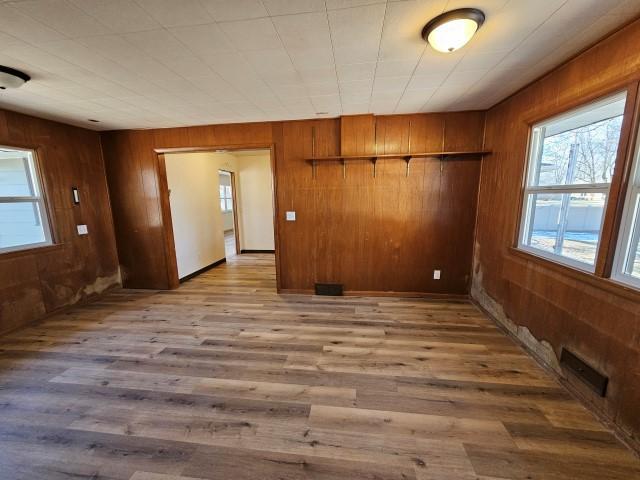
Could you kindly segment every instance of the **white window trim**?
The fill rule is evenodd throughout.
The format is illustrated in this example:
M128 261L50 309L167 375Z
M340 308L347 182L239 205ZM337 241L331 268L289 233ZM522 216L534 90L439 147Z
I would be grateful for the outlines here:
M0 203L35 203L38 207L43 230L45 238L43 242L24 244L8 247L0 248L0 254L25 250L53 245L51 228L42 181L40 174L37 154L35 150L2 145L0 147L10 150L29 152L31 155L31 161L29 165L29 171L31 178L32 186L36 190L32 196L0 196Z
M517 245L517 249L559 264L571 267L590 273L594 273L599 255L601 243L601 234L609 199L610 183L531 186L540 164L541 157L543 152L541 140L544 136L546 125L557 122L578 114L588 109L592 109L624 99L626 102L627 91L616 93L537 123L532 126L529 144L527 150L527 158L525 184L523 189ZM530 221L531 209L529 203L529 196L536 193L559 194L592 193L601 193L605 195L605 199L594 261L592 264L527 245L524 240L530 227Z
M635 277L625 272L625 266L628 262L630 258L630 254L636 250L629 247L640 240L640 221L633 232L634 222L640 208L640 162L640 140L636 146L636 151L634 157L634 163L627 192L625 198L623 213L615 255L613 268L611 278L616 281L632 287L640 289L640 278ZM634 199L639 198L637 202Z

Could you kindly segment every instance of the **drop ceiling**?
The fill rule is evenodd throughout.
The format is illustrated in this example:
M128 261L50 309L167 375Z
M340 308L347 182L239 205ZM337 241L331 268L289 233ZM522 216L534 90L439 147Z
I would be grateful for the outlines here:
M0 64L23 70L33 77L23 88L0 92L0 107L99 130L133 128L153 128L206 124L312 118L363 113L381 114L486 109L640 13L640 0L186 0L0 0ZM485 24L468 46L452 54L435 53L420 37L421 27L433 16L460 7L480 7L488 16Z

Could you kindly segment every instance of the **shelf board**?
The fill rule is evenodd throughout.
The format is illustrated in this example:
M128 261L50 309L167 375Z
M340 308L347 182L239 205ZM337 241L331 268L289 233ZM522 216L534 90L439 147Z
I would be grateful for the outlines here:
M399 158L407 160L414 158L441 157L466 156L477 155L483 155L490 154L490 151L454 151L450 152L437 152L407 153L384 154L336 156L312 157L305 159L310 162L335 161L366 160L374 161L378 159L388 159Z

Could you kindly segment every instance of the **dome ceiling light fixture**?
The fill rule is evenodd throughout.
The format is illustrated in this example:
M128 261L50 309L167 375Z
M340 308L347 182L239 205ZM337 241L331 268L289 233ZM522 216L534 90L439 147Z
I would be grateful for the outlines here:
M434 18L426 24L422 31L422 37L426 41L437 51L445 53L449 53L454 52L468 43L485 21L485 15L481 10L474 8L463 8L446 12Z
M31 79L31 77L25 73L15 69L6 66L0 65L0 89L4 90L7 89L18 88Z

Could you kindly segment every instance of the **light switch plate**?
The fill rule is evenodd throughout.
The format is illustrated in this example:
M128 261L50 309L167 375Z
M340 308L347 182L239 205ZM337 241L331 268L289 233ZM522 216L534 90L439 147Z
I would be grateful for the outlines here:
M286 221L296 221L296 212L294 211L286 211Z
M438 280L440 280L441 276L441 271L439 270L434 270L433 277L433 279Z
M81 224L83 225L77 225L77 231L79 235L86 235L88 234L88 230L87 225Z

